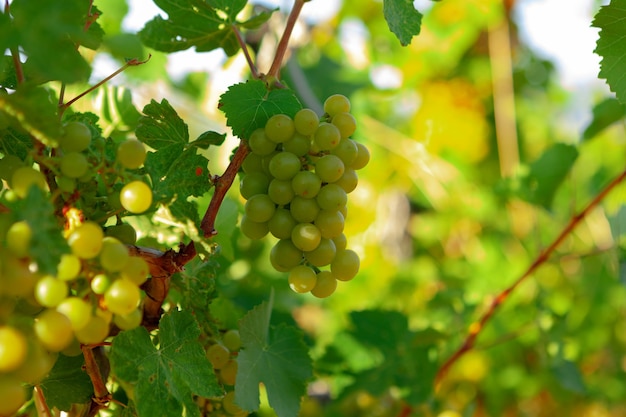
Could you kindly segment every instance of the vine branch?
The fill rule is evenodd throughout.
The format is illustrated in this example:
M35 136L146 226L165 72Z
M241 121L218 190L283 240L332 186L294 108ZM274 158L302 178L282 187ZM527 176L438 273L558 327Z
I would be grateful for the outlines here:
M284 57L286 53L293 29L301 12L303 5L308 0L295 0L294 5L290 13L284 30L276 50L275 56L267 75L278 78Z
M439 369L435 378L435 385L437 388L450 369L461 357L475 346L475 341L481 332L500 306L507 300L509 296L522 282L536 271L539 266L546 262L556 249L565 239L592 210L619 184L626 178L626 170L615 178L601 191L588 204L582 211L572 217L569 222L551 244L541 252L522 275L508 287L503 290L494 298L486 312L484 312L480 319L469 326L468 333L463 343L443 364Z

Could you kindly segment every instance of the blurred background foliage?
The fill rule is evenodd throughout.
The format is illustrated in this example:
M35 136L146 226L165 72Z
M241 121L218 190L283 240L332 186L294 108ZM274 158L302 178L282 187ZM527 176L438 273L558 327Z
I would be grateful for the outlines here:
M281 76L307 106L318 110L326 97L337 92L350 97L359 126L354 138L367 144L373 156L350 200L346 232L351 246L362 256L361 272L355 280L342 284L331 298L323 300L291 293L284 275L275 273L268 263L269 241L252 242L241 236L235 225L242 206L236 190L232 190L217 219L220 273L216 281L222 295L214 304L216 317L234 324L241 314L267 297L272 287L276 293L276 320L294 321L306 332L319 373L301 415L384 416L416 415L446 417L471 416L626 416L626 278L624 274L626 217L624 185L615 190L568 238L553 257L517 289L482 332L475 349L461 359L435 391L431 385L435 369L463 342L469 325L483 313L494 296L513 282L583 206L623 169L626 144L622 123L583 136L583 128L593 121L592 107L611 96L599 83L585 85L584 95L575 87L564 85L551 58L538 54L519 36L517 7L532 0L450 0L417 3L423 15L422 32L405 48L389 33L378 1L345 0L341 2L313 1L304 6L320 13L306 17L293 35L293 49ZM150 20L155 12L146 1L110 0L99 4L108 52L94 56L95 80L130 56L153 54L148 64L128 70L92 101L100 111L116 107L107 127L109 135L124 129L125 85L139 109L151 98L167 97L190 127L191 137L209 129L230 133L215 104L229 85L249 76L241 53L228 59L222 53L177 53L169 56L143 48L132 30L143 26L132 19ZM366 310L396 312L406 319L407 329L436 347L426 353L418 385L361 386L354 390L354 373L393 360L411 366L416 360L373 347L354 337L351 312ZM263 28L247 35L262 70L266 69L288 9L284 7ZM212 156L210 171L220 174L232 149L233 139ZM154 225L154 233L144 237L165 246L175 241ZM402 399L422 389L422 406L406 408ZM587 27L600 4L589 2ZM559 15L554 15L554 31L559 31ZM275 7L264 2L253 7ZM532 32L533 22L524 22Z

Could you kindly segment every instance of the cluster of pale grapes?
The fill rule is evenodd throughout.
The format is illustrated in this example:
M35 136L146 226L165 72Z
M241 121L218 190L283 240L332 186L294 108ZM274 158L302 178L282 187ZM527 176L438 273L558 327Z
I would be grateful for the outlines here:
M214 417L223 416L246 417L249 413L239 407L235 402L235 393L233 389L236 381L237 365L236 356L241 347L241 340L238 330L232 329L227 331L221 336L221 340L216 342L210 343L207 347L206 354L219 380L227 389L225 395L219 398L204 398L200 397L196 398L196 402L199 406L203 417Z
M52 273L43 272L33 253L33 244L38 238L37 219L20 220L19 214L11 211L0 213L0 415L13 415L27 399L25 385L37 385L52 369L59 352L68 355L81 354L80 345L97 345L109 337L112 328L124 330L140 326L142 319L140 287L149 277L149 266L143 258L131 255L127 244L135 243L136 235L132 226L122 223L105 227L105 220L116 220L115 214L124 212L139 213L148 209L153 201L150 187L142 180L131 180L122 186L120 176L113 179L119 186L119 190L104 197L110 200L106 210L112 210L111 219L106 213L99 221L91 218L100 214L87 211L90 202L81 200L83 192L87 197L93 187L84 185L94 180L97 172L108 176L106 165L92 142L91 130L83 123L71 122L66 125L58 147L51 150L49 156L26 162L14 155L4 155L0 161L0 177L3 181L3 198L9 202L27 198L32 187L37 187L68 203L59 222L65 222L63 234L70 251L60 256L60 261ZM110 173L139 168L145 160L146 150L141 142L131 139L118 143L116 160L109 163ZM86 210L68 207L82 201ZM110 208L121 204L120 209Z
M254 131L248 141L251 152L246 158L242 167L244 172L240 184L240 193L246 201L241 226L242 233L252 239L261 239L269 233L278 239L270 254L270 262L278 272L289 272L288 281L291 288L298 293L310 292L317 297L327 297L335 291L338 281L350 281L359 271L360 260L355 251L346 248L346 238L343 232L348 194L356 188L358 181L357 170L366 166L370 158L368 148L351 138L356 129L356 120L350 113L350 102L344 95L332 95L324 102L324 115L320 118L312 109L302 109L292 118L283 114L273 115L265 126Z

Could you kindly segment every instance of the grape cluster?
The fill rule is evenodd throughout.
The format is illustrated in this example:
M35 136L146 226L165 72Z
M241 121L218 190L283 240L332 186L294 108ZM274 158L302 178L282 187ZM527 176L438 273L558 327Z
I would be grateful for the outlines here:
M302 109L292 118L283 114L277 114L269 118L265 126L254 131L248 141L251 151L242 166L244 172L240 184L240 193L246 201L241 226L242 233L252 239L261 239L269 233L278 239L270 254L270 262L278 272L289 272L288 282L291 288L298 293L311 292L315 297L325 298L334 292L338 281L348 281L354 278L359 269L360 261L355 251L346 248L346 238L343 233L348 195L358 184L357 170L366 166L370 158L368 149L362 144L350 138L356 129L356 120L350 113L350 102L344 95L332 95L324 102L324 115L320 118L312 109Z

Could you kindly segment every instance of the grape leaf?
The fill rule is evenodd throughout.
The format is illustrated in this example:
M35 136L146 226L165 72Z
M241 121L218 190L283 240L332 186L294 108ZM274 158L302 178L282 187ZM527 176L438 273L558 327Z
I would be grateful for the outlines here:
M592 110L593 118L589 125L585 129L583 133L583 139L586 140L592 138L614 123L622 119L626 116L626 104L620 103L617 99L609 98L596 105Z
M412 0L384 0L383 7L383 13L389 28L396 36L403 46L410 44L412 37L420 33L421 27L422 14L414 8Z
M213 50L221 47L230 56L234 55L239 48L236 36L231 27L236 21L236 17L246 4L246 0L155 0L156 4L167 13L169 19L165 20L160 15L148 22L139 34L146 45L160 51L167 52L181 51L194 46L197 52L204 52Z
M190 312L174 310L162 316L159 327L159 347L154 345L147 330L143 327L123 332L116 336L112 343L110 355L111 372L119 380L126 384L134 387L134 401L139 417L167 417L183 415L183 409L187 416L200 416L199 410L193 399L194 394L206 397L219 396L223 394L201 344L198 339L200 332L198 324Z
M89 377L83 369L84 361L83 355L79 355L70 357L60 354L56 361L54 366L49 374L40 384L43 391L46 402L49 407L56 407L63 411L69 411L73 404L83 404L89 402L93 394L93 386Z
M577 365L572 361L561 358L555 358L551 364L550 369L553 375L562 387L567 390L579 394L584 395L587 391L582 374Z
M293 117L302 106L292 91L287 89L276 89L268 91L264 82L260 80L253 80L233 85L220 97L219 107L225 113L227 120L227 125L232 128L233 134L241 138L247 139L254 130L265 125L268 119L275 114L284 114Z
M265 302L259 305L249 312L240 321L239 326L242 343L242 348L237 359L239 364L235 388L236 403L244 409L251 411L259 409L259 384L263 383L266 388L270 405L279 417L297 417L301 398L305 394L306 386L306 381L312 377L312 367L307 348L303 341L301 332L296 328L282 324L270 327L270 320L272 308L272 300L269 302Z
M600 8L591 25L600 29L599 36L596 45L595 53L601 57L599 77L605 79L610 88L616 95L617 99L621 102L626 104L626 78L623 70L626 65L626 25L623 24L626 20L626 0L612 0L609 4Z
M199 135L197 139L191 143L194 145L202 149L208 149L211 145L215 146L219 146L225 141L226 135L224 134L220 134L216 132L212 131L206 131Z

